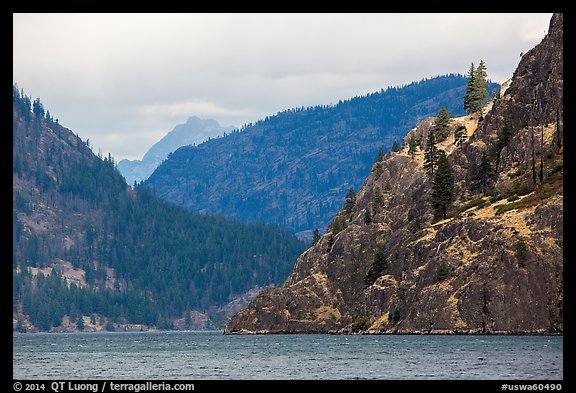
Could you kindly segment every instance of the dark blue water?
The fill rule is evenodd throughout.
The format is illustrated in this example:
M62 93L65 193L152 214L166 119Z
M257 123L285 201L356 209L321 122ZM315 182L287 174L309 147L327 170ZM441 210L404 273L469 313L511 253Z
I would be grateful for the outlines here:
M563 337L537 336L453 336L407 335L224 335L220 332L147 332L139 333L13 334L13 378L18 379L189 379L383 379L488 379L507 380L547 379L556 380L563 379Z

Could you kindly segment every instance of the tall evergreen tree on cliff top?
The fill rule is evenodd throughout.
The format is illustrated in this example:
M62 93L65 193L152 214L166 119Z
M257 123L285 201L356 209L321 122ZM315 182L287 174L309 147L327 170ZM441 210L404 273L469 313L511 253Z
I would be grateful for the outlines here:
M474 85L475 85L474 81L475 71L474 63L472 63L467 75L467 79L468 77L466 92L463 99L464 103L464 108L468 114L474 112L471 108L472 108L472 98L474 90Z
M476 89L475 87L476 93L476 98L480 109L484 102L488 97L488 89L487 91L488 84L487 79L486 66L483 60L481 60L476 70L475 79Z
M464 98L464 109L469 113L475 112L481 109L485 100L487 99L488 95L487 88L488 84L486 79L487 77L485 62L481 60L477 68L475 68L473 62L467 76L468 79L466 92Z

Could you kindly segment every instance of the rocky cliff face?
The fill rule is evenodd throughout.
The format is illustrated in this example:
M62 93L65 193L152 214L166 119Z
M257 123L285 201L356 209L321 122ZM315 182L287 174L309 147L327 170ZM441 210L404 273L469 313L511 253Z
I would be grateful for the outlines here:
M432 177L422 168L426 137L433 127L433 119L424 120L405 137L400 152L386 154L383 161L375 163L370 174L352 204L345 205L333 221L332 230L301 255L283 286L266 290L228 324L225 333L332 332L423 333L563 333L563 92L563 17L557 13L551 20L549 32L540 44L524 55L510 83L504 85L499 96L480 112L452 120L452 127L465 126L465 142L456 146L453 135L436 146L447 153L454 176L455 196L446 219L438 221L433 216L430 201ZM417 142L416 152L409 153L408 140L413 137ZM487 161L493 171L485 171Z

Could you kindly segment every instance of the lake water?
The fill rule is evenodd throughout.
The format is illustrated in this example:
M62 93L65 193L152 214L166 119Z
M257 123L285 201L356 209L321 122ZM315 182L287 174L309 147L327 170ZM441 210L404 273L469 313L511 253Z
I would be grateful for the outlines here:
M13 334L13 379L90 379L190 380L221 379L286 379L290 380L345 379L430 379L563 380L563 336L474 336L410 335L224 335L220 332L146 332L136 333Z

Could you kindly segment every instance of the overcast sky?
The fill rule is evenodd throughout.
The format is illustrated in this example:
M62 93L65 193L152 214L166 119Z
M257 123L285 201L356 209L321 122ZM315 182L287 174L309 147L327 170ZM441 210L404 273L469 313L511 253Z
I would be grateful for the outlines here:
M89 141L96 151L109 152L117 159L140 159L150 146L190 116L215 119L223 126L239 126L292 107L335 103L340 100L448 73L466 74L472 62L477 65L481 58L486 64L489 79L500 83L510 78L518 64L521 52L526 52L540 42L547 32L552 13L500 14L386 14L339 13L319 14L13 14L13 81L33 99L40 97L44 105L59 122Z

